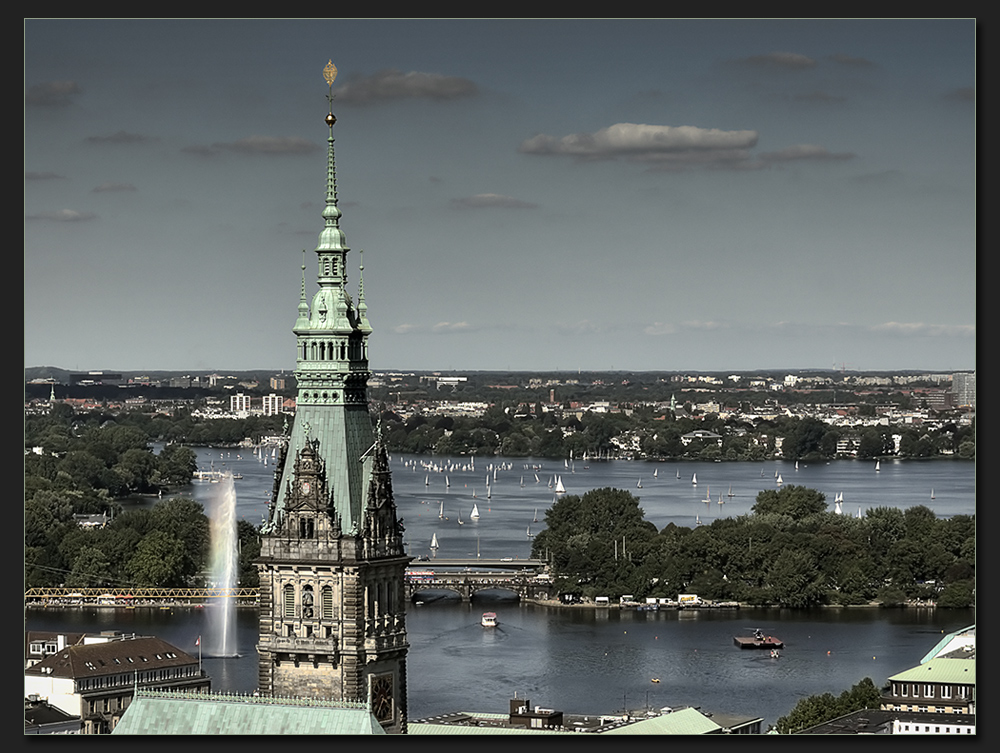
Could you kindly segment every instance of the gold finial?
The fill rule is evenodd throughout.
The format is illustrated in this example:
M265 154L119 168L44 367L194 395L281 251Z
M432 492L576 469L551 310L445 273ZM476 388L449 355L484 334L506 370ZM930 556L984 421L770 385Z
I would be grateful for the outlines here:
M332 86L337 74L337 70L336 66L332 62L332 58L328 63L323 72L324 73L324 77L328 84L328 86Z

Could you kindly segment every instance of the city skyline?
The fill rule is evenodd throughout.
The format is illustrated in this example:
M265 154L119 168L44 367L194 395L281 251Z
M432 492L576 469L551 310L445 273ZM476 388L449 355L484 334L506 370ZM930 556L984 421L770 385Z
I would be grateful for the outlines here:
M25 24L25 365L82 370L292 370L295 358L294 325L304 262L308 296L315 290L315 257L325 186L326 61L340 69L333 88L338 189L352 294L356 296L363 249L365 296L373 329L372 370L634 371L804 369L961 371L975 368L975 116L976 28L974 20L591 20L514 21L362 20L26 20Z

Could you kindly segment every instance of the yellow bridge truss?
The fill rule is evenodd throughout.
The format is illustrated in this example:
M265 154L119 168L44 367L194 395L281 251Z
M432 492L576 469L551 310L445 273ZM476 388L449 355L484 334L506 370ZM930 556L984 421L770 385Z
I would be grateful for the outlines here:
M58 601L64 603L72 602L83 603L123 603L147 601L202 601L215 598L231 598L257 601L259 597L259 588L172 588L158 587L136 588L85 588L52 587L48 588L30 588L25 591L25 603Z

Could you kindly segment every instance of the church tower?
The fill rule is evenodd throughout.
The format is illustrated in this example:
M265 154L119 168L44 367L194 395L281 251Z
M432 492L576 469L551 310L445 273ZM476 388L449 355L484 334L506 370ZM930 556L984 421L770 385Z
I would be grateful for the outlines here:
M371 704L372 711L388 732L406 732L406 652L404 573L409 560L403 549L403 526L396 514L387 455L380 433L373 430L367 399L369 326L361 276L356 304L347 290L347 248L338 210L334 149L333 82L337 71L331 60L323 72L329 87L327 178L323 228L316 248L318 289L309 301L306 296L305 265L295 327L297 398L295 419L275 475L275 483L257 564L260 578L259 693L271 696L294 696Z

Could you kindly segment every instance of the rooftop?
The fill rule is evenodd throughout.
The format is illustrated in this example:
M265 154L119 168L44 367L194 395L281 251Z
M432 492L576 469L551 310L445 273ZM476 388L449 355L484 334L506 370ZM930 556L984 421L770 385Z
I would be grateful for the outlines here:
M119 735L157 735L172 734L195 735L315 735L386 734L365 704L296 698L273 698L212 693L153 691L140 689L112 733Z

